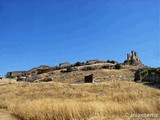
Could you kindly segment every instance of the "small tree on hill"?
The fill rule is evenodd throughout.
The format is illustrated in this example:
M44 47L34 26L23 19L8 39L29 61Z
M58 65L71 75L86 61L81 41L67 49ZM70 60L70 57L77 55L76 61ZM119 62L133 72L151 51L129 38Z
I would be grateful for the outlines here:
M112 61L108 60L107 59L107 63L110 63Z
M121 69L121 66L118 62L115 66L115 69Z
M78 61L79 62L76 62L74 66L81 66L82 64L82 63Z
M135 61L134 59L131 59L130 62L131 65L134 65Z
M71 66L68 66L67 68L67 72L72 72L73 70Z
M113 60L109 63L111 63L115 64L117 62Z

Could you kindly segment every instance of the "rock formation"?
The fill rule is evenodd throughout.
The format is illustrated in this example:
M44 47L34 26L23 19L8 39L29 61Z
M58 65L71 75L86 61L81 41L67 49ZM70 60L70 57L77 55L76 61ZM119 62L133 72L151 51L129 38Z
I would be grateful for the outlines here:
M69 67L73 64L71 64L68 62L63 62L65 63L60 63L59 66L60 68L64 68Z
M135 77L134 81L138 81L141 82L145 81L150 82L159 82L160 84L160 68L155 69L157 68L149 68L151 69L147 68L148 69L144 68L146 69L140 69L135 72Z
M90 65L98 63L105 63L105 61L100 60L96 59L94 60L90 60L86 61L86 65Z
M16 78L18 82L19 81L24 81L33 82L38 79L42 79L41 78L40 74L46 73L52 71L53 71L53 69L55 68L44 65L42 65L36 68L30 69L32 70L24 71L18 71L8 72L6 75L7 78Z
M6 75L7 78L14 78L18 76L25 76L26 72L27 71L14 71L12 72L8 72Z

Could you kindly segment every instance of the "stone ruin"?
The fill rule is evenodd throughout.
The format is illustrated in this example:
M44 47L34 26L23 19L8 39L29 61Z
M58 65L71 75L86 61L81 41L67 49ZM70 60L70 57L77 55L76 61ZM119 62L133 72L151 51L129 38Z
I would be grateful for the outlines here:
M124 64L127 65L142 65L142 63L140 59L137 54L137 52L133 51L131 51L131 55L129 54L127 54L127 60L124 61Z
M93 74L89 75L84 77L84 82L87 83L93 83Z

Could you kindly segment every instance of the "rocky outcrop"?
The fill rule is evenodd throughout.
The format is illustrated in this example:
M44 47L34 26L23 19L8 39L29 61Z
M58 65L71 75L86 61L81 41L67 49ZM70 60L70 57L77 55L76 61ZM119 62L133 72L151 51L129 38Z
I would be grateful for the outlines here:
M42 79L42 76L40 75L32 75L34 76L26 77L25 81L28 82L34 82L39 79Z
M15 71L11 72L8 72L6 75L7 78L14 78L18 76L25 76L27 71Z
M44 82L48 82L53 80L52 79L48 77L45 78L40 81Z
M137 54L137 52L133 51L131 51L131 55L129 54L127 54L127 60L124 61L124 64L127 65L143 65L140 59Z
M64 68L69 67L73 64L71 64L67 62L63 62L65 63L60 63L59 66L60 68Z
M26 76L19 76L15 77L17 78L17 81L23 81L30 82L34 82L39 79L42 79L42 76L37 74L38 75Z
M135 72L135 77L134 81L145 82L143 81L150 82L160 82L160 68L155 69L157 68L152 69L154 68L150 69L140 69Z
M27 75L29 75L40 74L49 72L53 70L53 68L49 66L43 65L40 66L36 68L30 69L32 70L27 71Z
M45 65L42 65L36 68L30 69L32 70L24 71L18 71L8 72L6 75L7 78L17 78L17 81L23 81L32 82L36 80L41 78L40 74L47 73L53 70L53 68Z
M96 59L94 60L90 60L86 61L86 65L90 65L98 63L105 63L105 61L100 60Z

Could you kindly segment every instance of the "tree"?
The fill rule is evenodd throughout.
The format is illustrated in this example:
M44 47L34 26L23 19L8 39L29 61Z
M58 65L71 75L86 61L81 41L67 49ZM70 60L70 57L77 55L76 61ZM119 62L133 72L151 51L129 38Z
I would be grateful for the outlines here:
M75 63L74 66L81 66L82 64L82 63L78 61L78 62Z
M117 62L113 60L109 63L111 63L115 64Z
M72 72L73 70L71 66L68 66L67 68L67 72Z
M121 65L119 63L115 65L115 69L121 69Z
M112 61L108 60L107 59L107 63L110 63Z
M131 65L134 65L135 61L134 59L131 59L130 62Z

